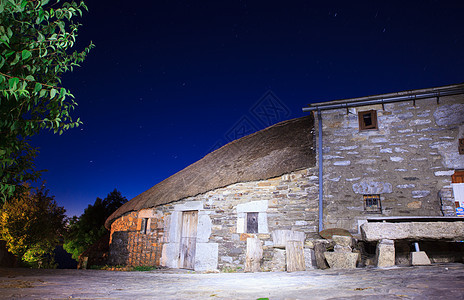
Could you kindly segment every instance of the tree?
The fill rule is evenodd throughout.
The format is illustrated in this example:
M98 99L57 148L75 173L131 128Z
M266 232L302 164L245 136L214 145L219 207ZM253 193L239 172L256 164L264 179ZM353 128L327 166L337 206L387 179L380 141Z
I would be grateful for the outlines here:
M48 195L49 191L43 185L35 190L28 187L16 192L14 197L4 204L0 217L0 225L1 239L5 240L9 251L14 254L23 261L34 264L49 259L48 263L52 263L52 253L60 238L64 232L65 226L65 209L57 205L53 196Z
M104 225L105 221L113 212L128 200L115 188L105 199L97 198L93 205L88 205L83 214L78 218L75 215L70 221L68 227L68 232L65 237L63 248L77 260L80 254L81 254L90 246L96 242L108 232Z
M21 183L30 180L36 180L41 174L34 169L33 161L38 151L29 145L29 138L42 130L47 129L59 134L82 123L78 119L74 121L70 114L77 104L69 90L61 86L61 76L83 62L93 45L92 43L81 52L75 51L71 53L70 49L74 46L80 24L74 21L75 17L82 16L82 11L87 9L85 3L72 1L58 5L60 0L55 0L53 4L49 4L50 0L0 0L0 164L0 203L12 196L16 188L21 187Z

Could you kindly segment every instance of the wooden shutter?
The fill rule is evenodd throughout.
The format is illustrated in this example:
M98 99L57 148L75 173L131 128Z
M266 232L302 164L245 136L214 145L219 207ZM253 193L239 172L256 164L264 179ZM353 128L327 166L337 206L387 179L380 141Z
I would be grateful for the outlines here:
M455 172L452 176L452 183L464 183L464 171L455 171Z

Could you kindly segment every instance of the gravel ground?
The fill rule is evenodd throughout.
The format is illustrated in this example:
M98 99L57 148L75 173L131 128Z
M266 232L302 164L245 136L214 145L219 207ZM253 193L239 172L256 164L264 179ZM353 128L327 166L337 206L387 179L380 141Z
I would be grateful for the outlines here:
M144 272L125 272L94 270L62 270L16 269L0 268L0 299L256 299L260 298L279 299L377 299L381 297L385 299L464 299L464 264L436 264L431 266L409 267L397 267L388 269L314 270L290 273L283 272L249 273L197 273L184 270L159 270Z

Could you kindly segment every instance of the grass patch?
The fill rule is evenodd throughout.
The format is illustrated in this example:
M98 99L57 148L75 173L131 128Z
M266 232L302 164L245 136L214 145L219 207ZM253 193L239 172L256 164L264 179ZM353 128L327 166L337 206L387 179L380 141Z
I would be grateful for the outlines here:
M158 269L158 267L154 266L135 266L132 271L150 271Z

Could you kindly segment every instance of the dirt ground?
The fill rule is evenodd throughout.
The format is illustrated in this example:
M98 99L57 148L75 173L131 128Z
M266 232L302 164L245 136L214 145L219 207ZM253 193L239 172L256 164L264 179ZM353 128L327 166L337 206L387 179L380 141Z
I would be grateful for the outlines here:
M0 268L0 299L256 299L260 298L279 299L377 299L381 297L385 299L464 299L464 264L436 264L431 266L397 267L388 269L318 270L291 273L281 272L251 273L199 273L183 270L159 270L144 272L122 272L98 270L57 270Z

